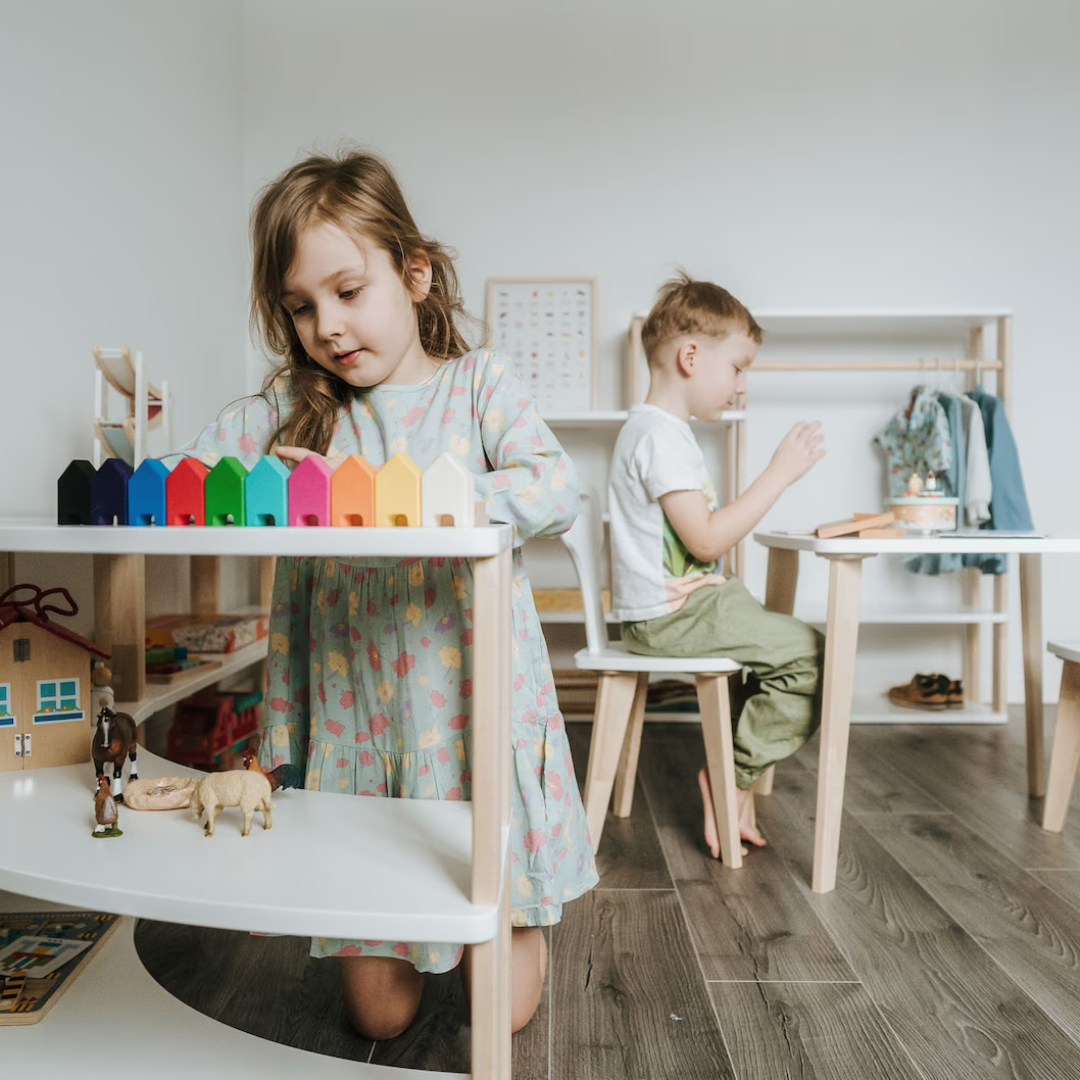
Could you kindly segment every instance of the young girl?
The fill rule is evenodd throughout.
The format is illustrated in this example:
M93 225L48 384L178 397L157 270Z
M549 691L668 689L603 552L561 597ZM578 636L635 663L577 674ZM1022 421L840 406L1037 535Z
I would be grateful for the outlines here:
M284 359L259 396L226 413L183 450L212 465L222 455L235 455L249 468L270 449L287 460L361 453L375 468L401 450L425 470L445 450L472 469L491 521L513 524L518 540L566 531L578 511L576 469L537 413L509 357L487 350L469 351L456 324L463 310L452 260L443 247L419 233L389 167L371 154L351 153L338 159L316 156L293 167L262 191L253 216L252 319L272 352ZM270 630L268 717L259 761L266 768L289 762L303 770L307 789L358 795L454 800L470 798L471 564L461 559L400 560L278 559ZM563 905L597 882L586 821L520 547L514 550L512 768L513 1030L527 1024L539 1002L548 959L541 927L559 922ZM464 952L458 944L357 941L313 938L312 955L340 957L345 995L355 1026L370 1039L393 1038L410 1024L419 1006L423 974L455 968ZM362 836L355 850L342 856L362 858Z

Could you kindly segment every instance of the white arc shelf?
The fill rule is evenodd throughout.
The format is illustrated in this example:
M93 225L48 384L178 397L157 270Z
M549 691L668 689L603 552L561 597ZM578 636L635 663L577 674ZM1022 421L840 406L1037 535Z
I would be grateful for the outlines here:
M93 765L87 764L0 774L0 821L8 823L0 834L0 888L69 905L192 925L286 934L413 941L482 942L495 936L500 904L471 904L472 804L439 801L355 797L301 790L275 791L272 830L263 830L261 812L255 812L250 836L241 837L242 816L236 807L221 812L209 839L187 810L141 812L120 807L121 839L93 839ZM139 750L139 777L201 774Z

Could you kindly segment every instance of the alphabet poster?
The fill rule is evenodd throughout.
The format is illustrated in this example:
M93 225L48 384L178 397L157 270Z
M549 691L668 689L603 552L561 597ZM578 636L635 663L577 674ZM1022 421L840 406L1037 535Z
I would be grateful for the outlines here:
M594 406L596 386L595 371L595 279L584 277L560 279L493 278L488 280L487 317L492 345L514 357L541 415L589 412Z

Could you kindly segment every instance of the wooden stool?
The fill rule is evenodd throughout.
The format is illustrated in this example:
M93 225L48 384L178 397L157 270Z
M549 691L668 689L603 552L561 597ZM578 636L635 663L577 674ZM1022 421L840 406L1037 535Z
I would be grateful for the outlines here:
M1064 661L1057 713L1057 719L1044 806L1043 829L1059 833L1063 829L1080 760L1080 645L1071 646L1050 642L1047 650Z

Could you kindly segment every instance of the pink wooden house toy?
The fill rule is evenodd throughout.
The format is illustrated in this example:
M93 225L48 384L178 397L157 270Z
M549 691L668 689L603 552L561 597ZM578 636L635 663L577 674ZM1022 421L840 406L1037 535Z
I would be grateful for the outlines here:
M331 522L330 514L332 469L322 457L314 454L307 457L294 468L288 480L288 524L292 526L329 526Z

